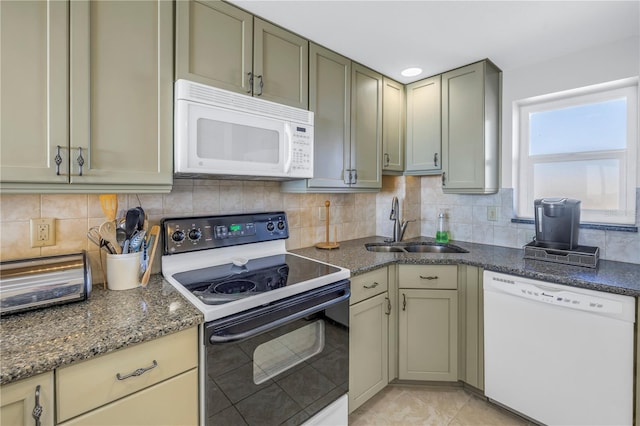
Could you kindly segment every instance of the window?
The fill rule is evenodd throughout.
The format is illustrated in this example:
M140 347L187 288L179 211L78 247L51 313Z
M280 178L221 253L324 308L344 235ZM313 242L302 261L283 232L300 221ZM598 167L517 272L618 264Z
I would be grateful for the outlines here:
M521 218L533 218L533 203L535 199L549 197L565 197L581 200L581 222L616 224L635 224L635 197L637 157L638 96L637 79L626 80L525 100L517 104L513 114L518 121L516 128L519 152L517 168L516 215Z

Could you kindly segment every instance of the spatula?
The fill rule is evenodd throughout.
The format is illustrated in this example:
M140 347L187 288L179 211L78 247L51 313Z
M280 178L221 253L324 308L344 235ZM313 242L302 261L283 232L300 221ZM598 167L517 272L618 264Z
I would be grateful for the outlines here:
M100 194L99 198L101 205L102 210L107 220L111 221L115 221L118 208L117 194Z

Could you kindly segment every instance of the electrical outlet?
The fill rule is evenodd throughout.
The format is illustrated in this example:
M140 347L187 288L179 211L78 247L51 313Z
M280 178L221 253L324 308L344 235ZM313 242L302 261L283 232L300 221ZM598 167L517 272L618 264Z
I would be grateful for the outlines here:
M30 225L31 247L38 247L51 246L56 244L55 231L55 218L39 218L39 219L30 219Z
M487 220L490 221L497 221L497 207L495 206L490 206L488 207L487 208Z

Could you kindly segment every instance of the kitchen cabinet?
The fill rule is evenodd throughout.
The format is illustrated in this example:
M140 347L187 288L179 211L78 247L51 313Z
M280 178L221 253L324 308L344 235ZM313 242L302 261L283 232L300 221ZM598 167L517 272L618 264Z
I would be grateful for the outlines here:
M275 102L304 109L308 109L308 66L309 44L306 39L265 21L229 4L219 1L178 1L176 7L176 77L262 98Z
M499 188L498 176L499 172L500 99L501 72L491 61L486 60L447 72L442 75L442 176L443 193L488 194L496 193Z
M0 14L3 45L2 76L2 128L1 139L2 153L0 178L5 192L167 192L171 190L172 176L173 20L173 7L170 2L158 1L142 2L53 1L49 2L2 2ZM3 42L6 40L22 40L18 43Z
M458 381L458 313L457 270L456 266L446 265L399 265L399 276L398 280L399 292L398 347L398 377L402 380Z
M389 381L389 329L392 306L388 290L388 268L381 268L365 274L352 277L351 282L352 295L350 301L350 333L349 398L349 412L352 412L385 387Z
M314 179L283 182L280 189L285 192L378 192L381 186L382 102L382 76L377 73L327 49L312 43L310 49L310 96L309 109L314 112Z
M382 144L382 154L383 162L382 166L383 174L401 174L404 170L404 154L405 138L404 140L405 118L404 112L405 106L405 94L403 85L390 79L383 77L383 118L382 129L383 133Z
M441 75L431 77L406 85L406 160L405 175L418 175L437 174L441 172L442 165L441 146Z
M459 380L464 382L480 390L484 390L484 358L483 321L484 317L483 308L483 284L482 280L483 268L466 265L458 265L458 298L459 320Z
M159 424L194 425L198 423L198 369L197 328L195 327L85 361L56 369L56 392L57 422L63 424Z
M54 376L53 372L47 372L18 381L7 385L3 385L0 389L0 424L7 425L28 425L35 424L34 409L38 406L42 407L39 419L42 426L52 426L54 423Z

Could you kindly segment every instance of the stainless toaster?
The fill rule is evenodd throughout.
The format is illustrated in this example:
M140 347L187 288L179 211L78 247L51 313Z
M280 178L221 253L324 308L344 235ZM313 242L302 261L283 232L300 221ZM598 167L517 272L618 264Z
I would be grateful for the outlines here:
M79 253L4 261L0 263L0 314L3 315L67 303L86 300L91 292L91 271L87 253L83 251Z

